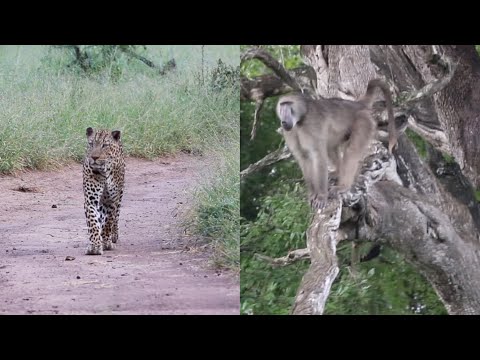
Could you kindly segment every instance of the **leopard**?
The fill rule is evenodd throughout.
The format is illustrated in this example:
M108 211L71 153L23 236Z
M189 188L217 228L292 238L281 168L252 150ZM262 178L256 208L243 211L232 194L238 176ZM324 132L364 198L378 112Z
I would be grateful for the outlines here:
M121 139L121 131L117 130L95 129L88 127L86 131L88 145L83 165L83 181L84 207L89 237L89 241L85 255L103 255L104 250L113 250L118 240L118 224L121 204L124 191L125 167L125 161Z

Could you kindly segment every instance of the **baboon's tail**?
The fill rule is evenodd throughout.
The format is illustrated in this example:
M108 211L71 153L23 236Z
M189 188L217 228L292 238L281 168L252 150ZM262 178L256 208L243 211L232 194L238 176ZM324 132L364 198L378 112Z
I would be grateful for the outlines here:
M387 84L383 81L379 79L372 79L368 84L366 93L364 97L359 101L370 107L372 106L374 98L375 90L377 87L381 89L383 93L386 102L388 117L389 146L388 147L390 154L397 143L398 139L398 135L396 129L394 116L393 109L393 104L391 94Z

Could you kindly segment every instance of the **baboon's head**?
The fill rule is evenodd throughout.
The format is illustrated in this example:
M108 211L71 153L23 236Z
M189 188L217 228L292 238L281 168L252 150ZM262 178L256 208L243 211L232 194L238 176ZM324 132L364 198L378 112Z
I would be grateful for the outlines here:
M289 94L291 95L286 95L280 98L276 108L277 115L280 120L282 128L286 131L290 131L295 125L299 124L307 113L308 99L306 99L304 95L300 94Z
M294 113L294 109L292 105L292 102L279 102L277 109L277 113L281 123L282 128L287 131L289 131L292 129L296 122L296 118Z

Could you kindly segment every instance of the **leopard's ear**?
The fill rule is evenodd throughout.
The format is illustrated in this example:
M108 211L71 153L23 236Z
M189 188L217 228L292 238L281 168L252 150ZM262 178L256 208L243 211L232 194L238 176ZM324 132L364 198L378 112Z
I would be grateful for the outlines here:
M90 127L89 126L86 130L86 134L88 138L89 137L92 136L93 132L94 132L92 128Z
M121 132L117 130L116 131L112 131L112 136L114 140L118 141L120 138Z

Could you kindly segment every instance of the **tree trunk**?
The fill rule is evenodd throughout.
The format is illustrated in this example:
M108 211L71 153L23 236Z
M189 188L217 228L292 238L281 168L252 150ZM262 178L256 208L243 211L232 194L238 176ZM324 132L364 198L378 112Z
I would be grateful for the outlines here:
M404 92L418 89L442 76L442 67L434 61L444 55L458 65L450 83L430 99L425 99L410 110L409 125L414 131L421 130L444 134L448 143L443 146L428 146L429 162L422 161L408 138L404 135L400 136L399 146L395 154L397 176L390 174L391 180L377 181L370 188L367 195L367 211L369 220L361 229L361 237L370 241L385 242L400 252L425 275L434 287L450 314L480 314L480 207L475 198L473 186L478 186L480 165L480 141L478 134L480 127L480 60L473 46L325 46L320 53L328 55L327 59L318 59L318 45L302 49L307 63L328 72L328 77L323 72L317 76L317 94L330 97L357 98L365 92L365 84L374 77L384 77L394 86L397 97ZM322 313L323 307L311 302L309 306L298 310L297 303L305 293L320 292L332 281L332 271L324 266L337 261L331 257L320 266L311 252L312 264L299 289L293 313ZM356 238L350 221L343 221L338 230L344 232L344 238ZM448 149L458 165L444 160L438 149ZM314 286L306 280L312 277L312 272L317 273ZM325 234L316 235L317 241L325 243ZM322 220L315 219L313 226L322 226ZM328 238L328 245L337 243ZM330 255L335 254L335 249L330 249ZM400 186L393 179L401 180Z

